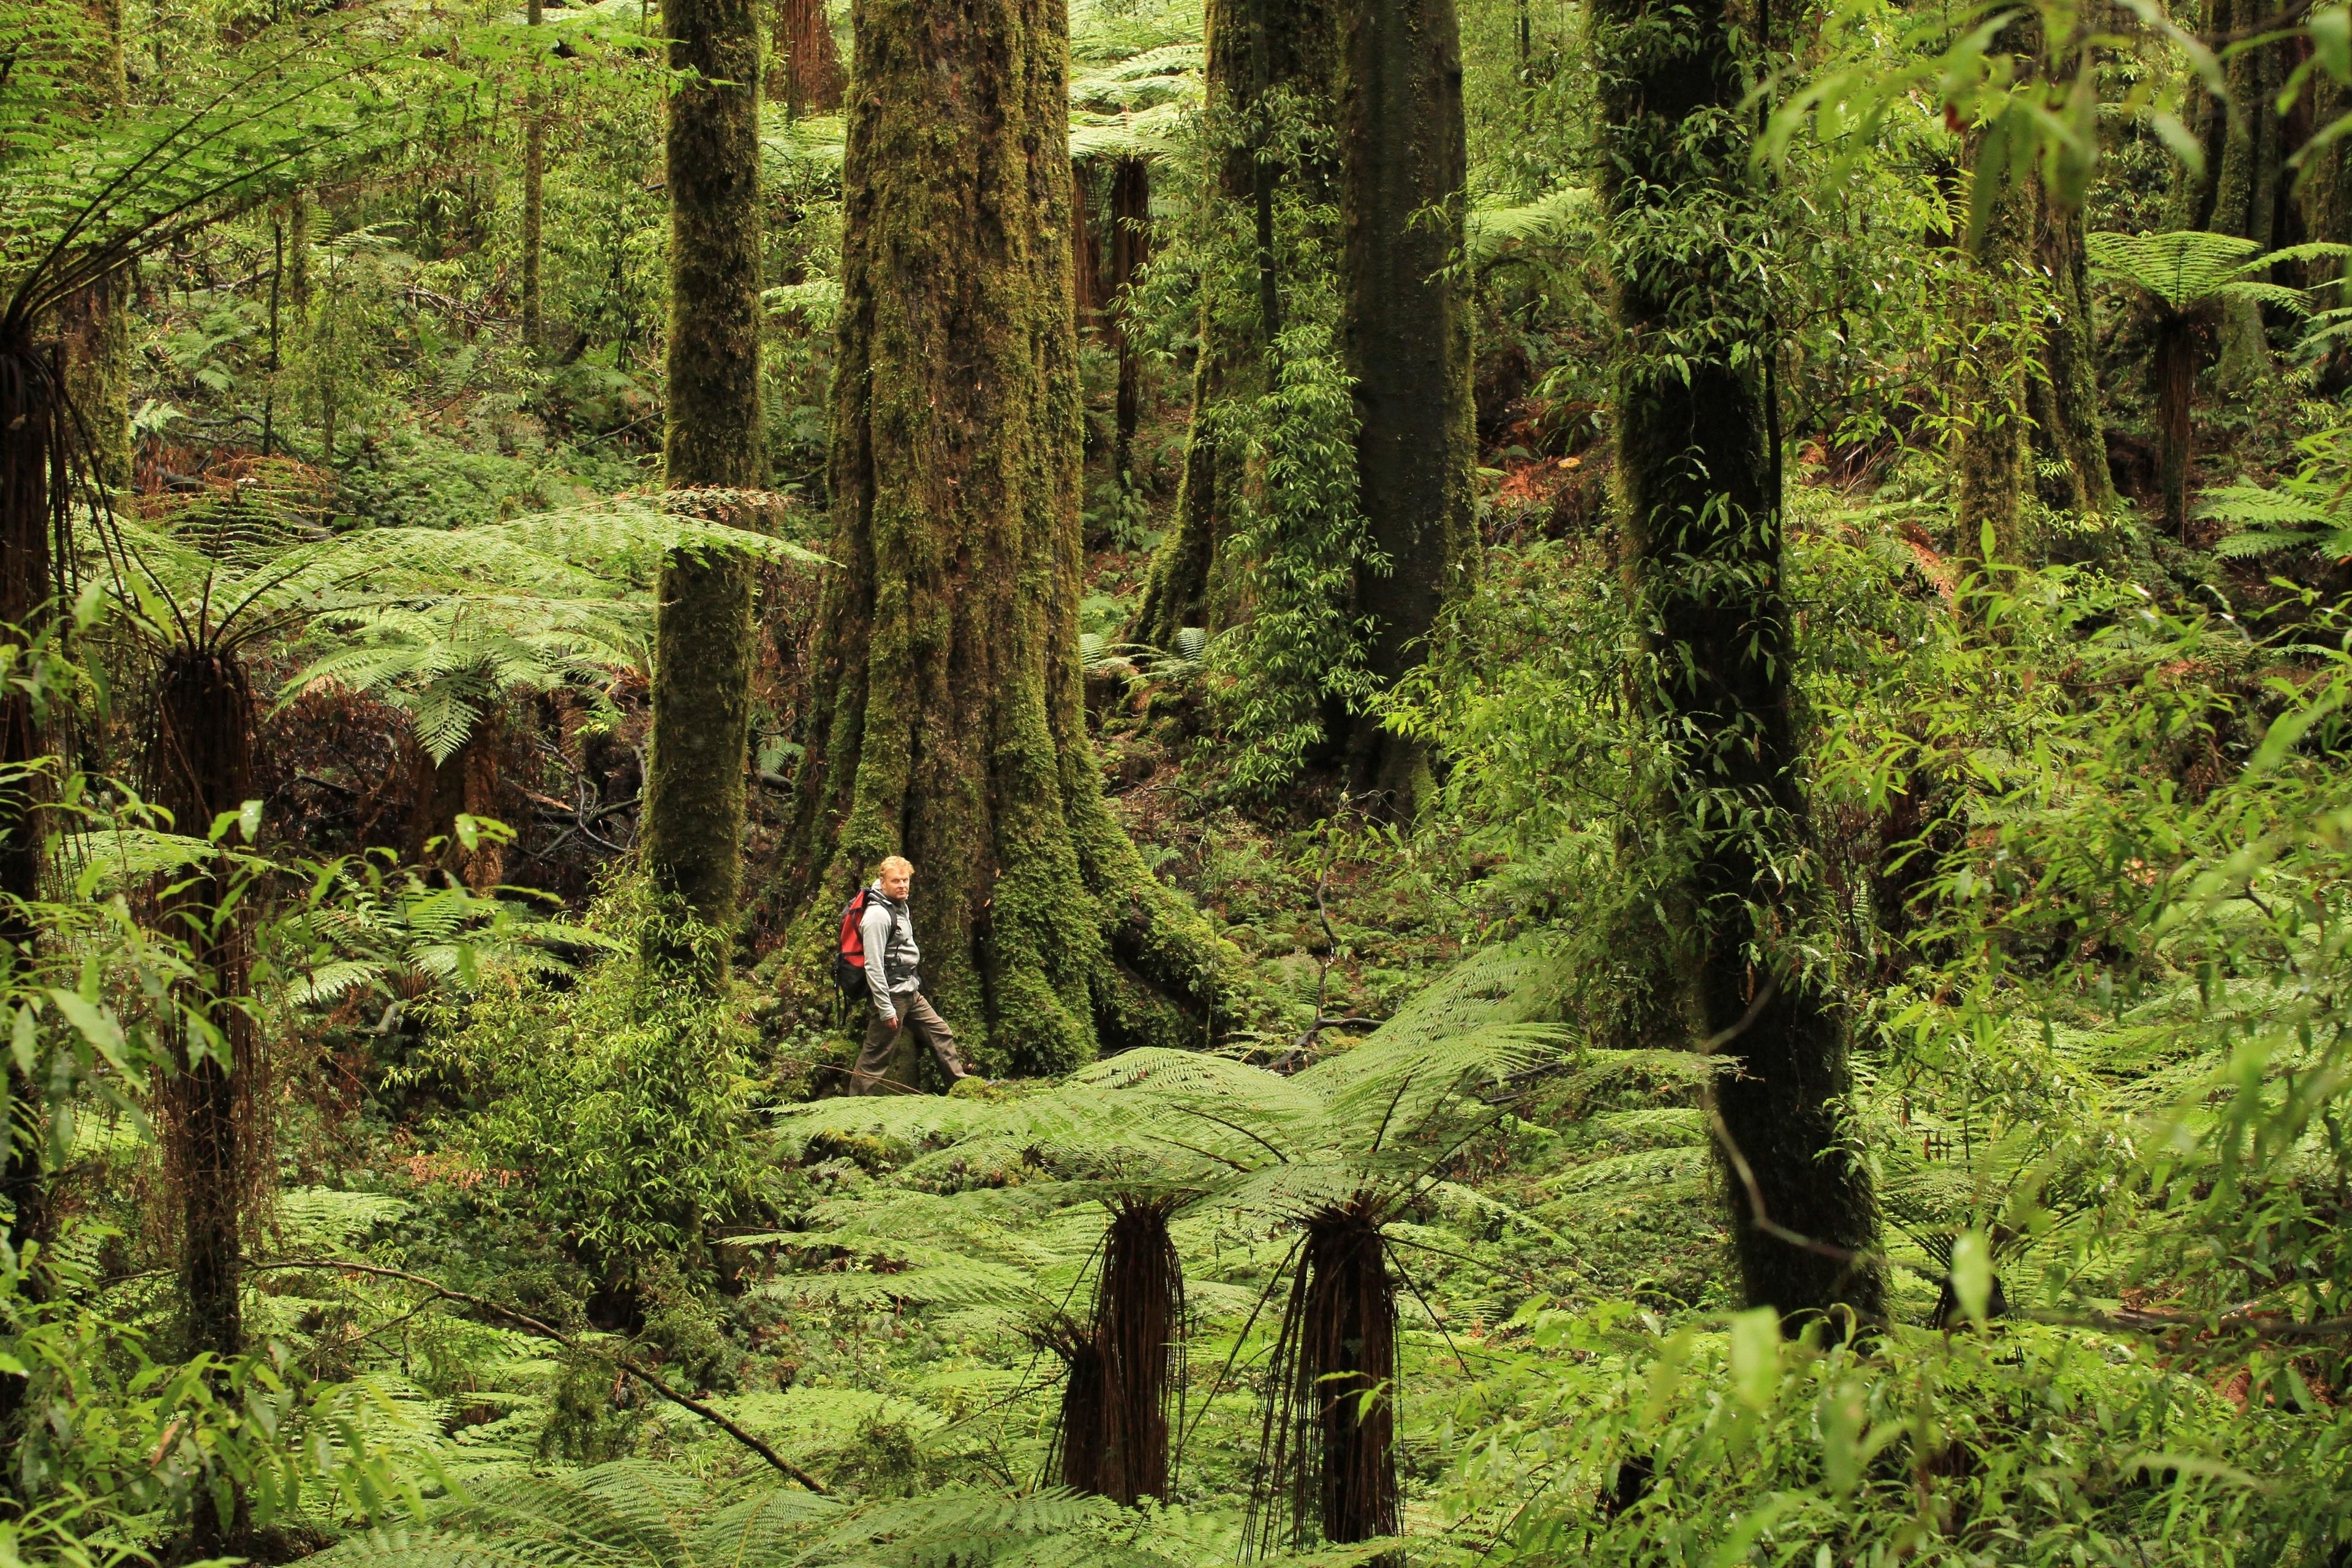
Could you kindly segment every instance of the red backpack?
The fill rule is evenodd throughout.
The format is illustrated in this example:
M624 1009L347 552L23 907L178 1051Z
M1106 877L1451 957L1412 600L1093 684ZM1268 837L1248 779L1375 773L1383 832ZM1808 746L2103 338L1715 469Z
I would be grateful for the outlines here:
M853 1006L869 994L861 918L868 906L870 888L861 887L845 904L841 921L834 975L844 1002Z

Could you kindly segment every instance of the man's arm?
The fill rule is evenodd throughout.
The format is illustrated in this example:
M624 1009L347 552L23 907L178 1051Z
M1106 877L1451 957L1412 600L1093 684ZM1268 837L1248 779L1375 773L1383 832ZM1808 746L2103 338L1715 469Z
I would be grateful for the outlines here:
M892 921L891 910L877 901L870 901L861 915L860 927L864 947L865 972L871 999L881 1017L897 1022L897 1010L890 994L885 953Z

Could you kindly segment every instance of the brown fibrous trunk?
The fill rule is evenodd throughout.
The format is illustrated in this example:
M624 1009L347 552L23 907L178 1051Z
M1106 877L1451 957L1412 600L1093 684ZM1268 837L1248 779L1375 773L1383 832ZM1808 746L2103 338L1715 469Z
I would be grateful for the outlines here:
M1135 1202L1117 1208L1104 1242L1104 1260L1097 1300L1095 1339L1104 1369L1103 1472L1097 1490L1129 1506L1146 1497L1165 1499L1169 1478L1168 1406L1173 1385L1172 1345L1181 1327L1183 1297L1181 1264L1168 1229L1169 1208L1164 1203Z
M160 1093L173 1192L178 1196L186 1350L230 1358L241 1352L242 1220L260 1166L258 1041L247 1008L250 952L243 918L226 904L233 880L216 868L195 876L176 872L158 897L163 930L184 943L192 973L176 995L175 1060ZM172 815L175 832L201 838L221 813L238 809L253 789L254 703L246 673L233 652L182 648L163 657L149 766L153 799Z

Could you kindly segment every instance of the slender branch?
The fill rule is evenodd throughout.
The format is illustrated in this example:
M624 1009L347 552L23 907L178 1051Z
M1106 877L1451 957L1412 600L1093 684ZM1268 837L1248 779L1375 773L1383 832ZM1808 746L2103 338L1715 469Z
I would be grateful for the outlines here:
M577 1339L537 1318L479 1295L457 1290L423 1275L405 1270L345 1259L311 1258L285 1260L248 1266L249 1271L306 1268L340 1270L403 1280L424 1287L443 1299L473 1307L568 1348L580 1349ZM813 1475L780 1456L774 1449L710 1405L679 1392L625 1355L615 1354L613 1359L619 1371L637 1379L652 1392L709 1422L760 1456L768 1464L817 1495L830 1495L828 1488Z

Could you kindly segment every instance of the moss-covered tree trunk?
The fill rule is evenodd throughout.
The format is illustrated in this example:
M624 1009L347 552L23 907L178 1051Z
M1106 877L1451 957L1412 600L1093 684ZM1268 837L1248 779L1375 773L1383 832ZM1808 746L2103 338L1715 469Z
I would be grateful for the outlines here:
M1466 154L1458 22L1454 0L1357 0L1347 14L1340 93L1344 296L1342 340L1360 424L1357 448L1360 500L1372 544L1387 558L1386 570L1358 574L1356 605L1373 624L1366 668L1384 686L1419 662L1442 606L1465 591L1477 552L1469 302L1448 268L1462 248ZM1366 715L1355 720L1349 748L1353 787L1408 816L1423 795L1428 768L1420 749Z
M1989 561L2018 563L2028 477L2029 365L2034 352L2032 299L2036 196L2031 178L2010 177L1993 198L1966 270L1958 280L1962 295L1956 315L1961 330L1953 372L1960 408L1955 523L1957 561L1979 592L1993 586L1981 576ZM1972 136L1972 180L2000 176L1975 165L1983 137Z
M1682 902L1692 911L1691 1006L1698 1025L1738 1069L1716 1090L1735 1242L1748 1300L1794 1314L1848 1305L1867 1317L1880 1310L1880 1280L1864 1260L1875 1230L1866 1173L1844 1152L1836 1104L1848 1085L1843 1026L1832 1002L1786 948L1785 912L1803 893L1780 882L1776 868L1805 863L1810 835L1799 781L1777 457L1758 355L1767 325L1736 248L1748 211L1748 121L1742 113L1741 12L1727 0L1690 6L1664 0L1599 0L1592 16L1592 58L1601 110L1599 166L1614 231L1614 310L1625 340L1618 379L1618 465L1632 553L1628 568L1654 628L1647 683L1673 766L1658 805L1684 859Z
M1176 513L1154 557L1135 628L1137 640L1166 648L1185 626L1217 626L1224 618L1213 592L1218 552L1234 527L1244 479L1240 445L1215 415L1222 406L1250 402L1266 388L1266 357L1279 317L1279 285L1270 253L1256 257L1253 288L1204 288L1186 450ZM1231 140L1218 153L1216 198L1235 213L1249 210L1260 250L1270 245L1272 184L1284 176L1321 180L1322 170L1282 171L1254 156L1248 140L1258 133L1252 111L1266 93L1283 89L1315 106L1335 102L1339 75L1339 0L1208 0L1205 16L1207 98L1212 124Z
M2106 458L2097 370L2097 345L2081 207L2065 207L2037 178L2034 263L2045 281L2047 299L2041 346L2042 375L2031 379L2026 394L2041 499L2054 509L2070 512L2101 514L2116 510L2116 494Z
M670 97L667 164L671 204L671 311L667 349L666 480L671 488L756 488L762 480L760 378L761 258L759 204L758 69L760 41L755 0L667 0L672 68L694 73ZM645 860L658 891L677 897L701 920L722 927L733 921L739 894L745 807L753 574L740 557L677 553L665 563L658 586L653 697L654 718L642 833Z
M2223 64L2226 101L2213 98L2193 74L2187 82L2189 128L2205 152L2201 169L2180 166L2168 204L2167 227L2207 230L2256 240L2266 247L2273 243L2284 159L2289 153L2274 102L2285 63L2280 44L2229 54ZM2233 300L2221 311L2220 374L2224 386L2242 387L2271 368L2259 306L2249 300ZM2265 0L2203 0L2199 30L2204 37L2251 37L2271 23L2273 10Z
M1084 717L1077 644L1080 414L1071 274L1066 14L1059 0L858 0L845 171L844 296L833 389L833 574L821 618L812 723L785 865L797 965L815 999L842 898L889 852L910 858L927 989L991 1071L1057 1071L1091 1058L1103 1044L1201 1042L1217 1005L1216 944L1203 922L1149 875L1106 807Z

